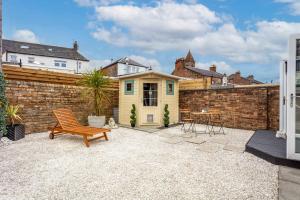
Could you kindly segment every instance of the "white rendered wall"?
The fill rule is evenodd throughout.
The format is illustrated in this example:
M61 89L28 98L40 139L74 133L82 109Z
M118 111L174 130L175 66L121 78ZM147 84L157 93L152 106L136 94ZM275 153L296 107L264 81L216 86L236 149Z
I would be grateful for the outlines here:
M2 57L2 61L10 62L10 56L12 55L16 55L17 57L16 59L18 63L21 59L22 60L22 64L24 67L28 67L32 68L49 70L53 71L66 72L64 73L84 73L88 71L89 69L89 63L88 61L79 61L75 60L59 58L49 57L30 55L21 54L15 53L7 53L9 54L4 53ZM66 63L66 67L58 67L54 65L54 60L65 61ZM28 57L34 57L34 63L28 63ZM78 72L77 71L77 69L79 62L81 62L81 66L80 70L78 67Z
M118 63L117 70L118 68L118 76L128 74L134 73L143 72L147 70L145 67L141 67L130 65L129 65Z

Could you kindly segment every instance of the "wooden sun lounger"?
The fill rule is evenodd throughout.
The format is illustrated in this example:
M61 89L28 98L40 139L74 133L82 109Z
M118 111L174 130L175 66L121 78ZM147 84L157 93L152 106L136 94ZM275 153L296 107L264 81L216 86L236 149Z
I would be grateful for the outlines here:
M54 140L54 136L57 135L66 134L64 133L75 135L79 135L83 136L83 140L86 146L89 147L89 142L95 140L103 138L108 141L107 132L110 132L110 129L100 128L95 128L81 125L74 116L71 110L67 109L56 109L58 110L53 110L53 112L58 121L56 125L54 127L50 128L51 133L50 131L49 138ZM101 134L102 132L101 136L94 137L96 135ZM92 138L89 139L89 137L93 137Z

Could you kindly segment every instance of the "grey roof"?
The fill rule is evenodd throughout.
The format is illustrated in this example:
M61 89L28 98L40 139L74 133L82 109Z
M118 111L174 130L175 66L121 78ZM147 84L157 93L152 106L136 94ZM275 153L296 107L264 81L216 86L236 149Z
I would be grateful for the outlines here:
M118 63L131 65L136 66L147 68L150 68L146 66L135 61L130 58L126 57L122 57L124 58L121 58L103 67L102 69L106 68Z
M251 81L252 84L261 84L263 83L255 79L251 80L242 76L240 76L240 78L248 81ZM228 80L229 80L233 79L235 74L232 74L228 76Z
M7 52L23 54L41 56L52 57L68 59L86 61L90 61L79 53L79 52L72 48L61 47L55 46L47 45L32 43L16 41L3 39L2 41L3 43L3 52Z
M213 72L211 71L198 68L187 66L184 67L192 71L203 75L204 76L206 76L218 78L222 78L223 76L223 75L217 72Z

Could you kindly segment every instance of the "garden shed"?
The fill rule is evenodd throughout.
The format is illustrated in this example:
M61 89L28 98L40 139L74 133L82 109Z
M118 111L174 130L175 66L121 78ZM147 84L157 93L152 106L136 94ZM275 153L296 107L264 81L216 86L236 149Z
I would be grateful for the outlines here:
M168 105L169 115L169 120L170 124L178 123L179 109L179 85L178 81L180 77L175 76L159 72L151 71L148 71L139 73L121 76L119 78L120 89L119 90L119 123L125 125L130 125L130 118L132 106L134 104L136 108L136 126L140 127L143 126L155 126L159 127L164 125L163 120L164 113L164 109L166 104Z

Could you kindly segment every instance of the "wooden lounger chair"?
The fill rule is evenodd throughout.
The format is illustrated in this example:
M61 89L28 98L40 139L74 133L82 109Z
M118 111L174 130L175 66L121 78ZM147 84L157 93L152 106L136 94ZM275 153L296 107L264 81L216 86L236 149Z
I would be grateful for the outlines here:
M87 126L84 126L79 123L74 116L71 110L67 109L56 109L58 110L53 110L53 112L58 121L56 125L52 128L50 128L51 133L50 131L49 138L54 140L54 136L57 135L66 134L64 133L75 135L79 135L83 136L83 140L86 146L89 147L89 142L96 139L105 138L105 140L108 140L106 133L111 131L109 130L111 129L99 128L95 128ZM101 134L103 135L96 137L94 137L95 135L103 133ZM89 137L92 137L90 140Z

